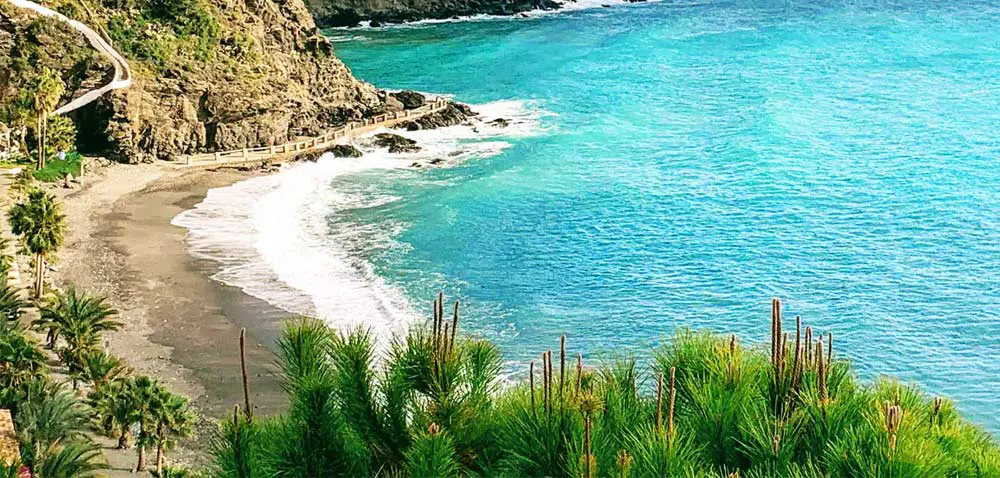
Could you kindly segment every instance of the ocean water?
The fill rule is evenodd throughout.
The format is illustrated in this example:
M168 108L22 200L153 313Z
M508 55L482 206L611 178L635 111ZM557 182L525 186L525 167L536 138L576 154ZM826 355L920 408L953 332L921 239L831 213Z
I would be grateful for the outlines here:
M532 18L415 25L385 30L332 30L337 54L360 77L380 86L452 95L484 114L479 125L408 134L426 149L414 155L390 155L367 145L365 157L351 161L328 158L211 192L205 202L174 221L189 228L191 252L221 262L218 278L292 311L321 317L337 329L365 324L385 338L426 316L436 290L462 301L464 329L500 343L513 371L567 335L570 349L591 358L618 353L644 354L681 325L736 333L746 341L763 343L768 336L770 298L782 297L786 313L835 336L835 353L852 358L866 378L888 373L954 399L966 414L995 433L1000 431L1000 171L1000 6L992 1L736 1L664 2L600 8ZM484 124L497 116L513 120L507 129ZM440 167L409 167L435 157L447 160Z

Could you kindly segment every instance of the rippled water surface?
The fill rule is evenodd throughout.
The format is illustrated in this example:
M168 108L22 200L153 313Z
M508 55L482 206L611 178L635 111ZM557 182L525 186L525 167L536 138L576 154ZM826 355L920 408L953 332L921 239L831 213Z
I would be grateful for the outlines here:
M570 346L589 354L648 349L679 325L714 329L762 342L768 332L769 298L783 297L787 312L835 335L838 352L851 355L866 376L891 373L957 399L962 409L996 433L1000 424L1000 164L1000 5L988 1L892 2L863 0L836 2L671 2L593 10L521 21L466 22L375 31L335 31L337 53L361 77L381 86L449 93L471 104L515 99L542 116L535 135L507 139L511 146L496 155L471 159L456 167L417 172L370 171L331 179L330 187L344 195L395 198L329 213L330 231L363 230L348 252L421 309L440 288L465 302L466 327L499 341L510 360L523 360L556 345L559 333L568 333Z

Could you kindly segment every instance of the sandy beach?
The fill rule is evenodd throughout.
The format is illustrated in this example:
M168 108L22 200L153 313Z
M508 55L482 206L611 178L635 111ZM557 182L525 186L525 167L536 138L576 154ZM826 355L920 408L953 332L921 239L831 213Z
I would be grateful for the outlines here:
M178 172L154 165L110 165L90 171L78 189L55 189L64 199L69 233L50 279L62 288L72 284L90 293L105 295L119 311L125 328L107 337L109 351L124 358L137 372L158 378L175 392L188 396L197 410L207 418L223 417L243 401L240 377L238 341L241 327L247 327L249 340L248 354L252 400L257 413L270 414L280 411L284 400L273 370L273 356L269 348L288 313L209 278L216 270L215 264L188 256L184 246L185 229L169 224L177 214L201 201L209 189L224 186L256 174L231 170ZM198 462L195 451L210 440L214 423L205 419L197 436L179 455Z

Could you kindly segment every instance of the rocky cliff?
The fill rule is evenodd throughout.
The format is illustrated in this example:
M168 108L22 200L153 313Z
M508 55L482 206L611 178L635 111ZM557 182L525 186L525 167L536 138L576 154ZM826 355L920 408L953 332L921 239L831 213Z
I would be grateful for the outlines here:
M557 9L561 5L553 0L307 0L310 9L314 15L318 24L323 27L354 26L363 21L369 21L376 26L382 23L399 23L424 19L443 19L480 14L497 15L511 15L535 9Z
M130 61L136 81L132 88L115 92L72 114L80 132L80 150L131 163L172 158L182 154L278 144L297 137L315 135L347 121L403 108L402 102L353 76L348 68L334 56L332 46L319 32L303 0L100 0L66 0L46 5L101 30ZM0 10L0 62L18 61L21 67L6 76L30 76L38 65L50 66L78 85L94 83L109 74L110 65L88 52L86 43L65 29L50 25L58 34L25 36L27 26L44 20L27 21L10 6ZM17 93L18 77L0 84L0 100ZM29 55L18 51L14 44L25 41L34 47ZM69 44L74 55L63 54Z

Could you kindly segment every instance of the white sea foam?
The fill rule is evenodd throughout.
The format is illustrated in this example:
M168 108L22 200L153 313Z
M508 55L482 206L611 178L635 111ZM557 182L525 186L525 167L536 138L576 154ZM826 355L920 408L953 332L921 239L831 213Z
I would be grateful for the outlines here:
M381 206L400 199L394 196L349 194L330 186L336 178L368 170L409 168L415 161L424 164L442 158L446 165L496 155L512 144L508 140L540 133L544 112L532 103L517 101L499 101L473 107L480 115L474 125L462 125L432 130L392 132L417 141L422 150L414 153L391 154L374 146L370 138L360 138L354 142L365 154L360 158L335 158L325 155L314 163L303 163L287 167L277 174L249 179L227 187L210 190L202 202L174 218L173 224L188 228L187 243L191 255L217 262L220 270L211 278L235 287L292 313L320 318L336 329L343 330L359 325L370 327L382 341L403 330L418 316L400 291L383 281L365 260L351 253L358 241L380 241L391 247L394 237L405 224L389 231L353 228L331 228L327 219L334 212ZM497 117L511 121L507 128L489 123Z
M345 32L363 30L373 30L399 28L409 28L446 23L507 20L530 19L577 11L648 3L656 3L663 0L641 0L637 2L631 2L627 0L565 0L560 2L562 8L545 10L541 9L530 10L512 15L496 15L480 14L440 19L426 19L403 23L385 23L373 28L368 21L356 26L336 27L329 29L336 32ZM330 37L333 42L353 41L366 38L352 35L348 36L339 36L335 35Z

